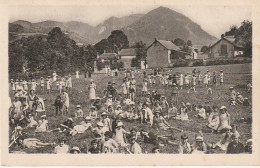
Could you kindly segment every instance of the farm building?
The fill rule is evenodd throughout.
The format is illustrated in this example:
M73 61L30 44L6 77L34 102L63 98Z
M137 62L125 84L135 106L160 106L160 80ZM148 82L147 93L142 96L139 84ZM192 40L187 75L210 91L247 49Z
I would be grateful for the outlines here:
M163 67L167 67L171 66L175 59L176 60L181 59L185 59L187 55L191 55L190 54L179 50L181 49L170 41L160 40L155 39L155 40L147 49L147 63L150 69L151 68Z
M118 53L118 57L120 61L124 62L124 68L131 68L131 61L134 57L135 59L137 54L137 49L135 48L131 48L127 49L123 49Z
M236 44L235 45L235 40L234 36L223 36L222 38L215 43L209 47L209 48L206 53L207 53L209 58L221 58L226 57L230 58L238 56L243 55L243 48L240 46Z
M101 61L102 62L112 62L116 60L118 59L116 58L118 58L116 53L104 53L102 54L97 57L99 61L100 59Z

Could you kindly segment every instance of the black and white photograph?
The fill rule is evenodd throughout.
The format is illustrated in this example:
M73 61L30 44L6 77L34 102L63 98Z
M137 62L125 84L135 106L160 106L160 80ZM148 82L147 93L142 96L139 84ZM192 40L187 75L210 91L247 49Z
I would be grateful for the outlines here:
M165 3L129 3L108 3L101 5L32 5L8 5L8 90L8 96L5 100L9 111L1 111L8 114L8 136L4 137L8 143L8 154L15 155L49 154L48 156L65 153L68 159L73 154L87 157L93 154L105 154L109 155L122 154L158 154L162 157L167 154L173 157L183 154L187 156L197 156L242 154L250 157L255 151L253 132L254 113L253 108L253 77L252 65L253 61L252 36L254 22L252 14L252 5L201 5L193 6L188 4L179 6L169 1Z

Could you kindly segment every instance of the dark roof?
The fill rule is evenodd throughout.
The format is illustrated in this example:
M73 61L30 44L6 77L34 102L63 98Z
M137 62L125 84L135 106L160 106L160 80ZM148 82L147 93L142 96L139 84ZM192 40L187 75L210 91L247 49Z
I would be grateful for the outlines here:
M171 41L162 40L158 40L154 39L156 40L147 48L147 50L156 42L158 42L167 49L169 50L173 50L178 52L186 54L191 54L183 51L181 51L181 48L177 46Z
M174 50L178 51L179 49L180 48L173 43L174 42L162 40L156 40L160 43L166 48L170 50Z
M118 55L121 56L136 56L137 54L137 49L135 48L130 48L128 49L122 49L119 53Z
M99 58L100 59L108 60L115 59L117 58L117 54L115 53L104 53L100 55Z
M228 42L234 46L236 48L240 48L241 50L242 46L240 46L236 44L235 45L235 40L234 36L227 36L223 37L215 43L208 48L212 48L213 47L220 42L222 40L224 40Z

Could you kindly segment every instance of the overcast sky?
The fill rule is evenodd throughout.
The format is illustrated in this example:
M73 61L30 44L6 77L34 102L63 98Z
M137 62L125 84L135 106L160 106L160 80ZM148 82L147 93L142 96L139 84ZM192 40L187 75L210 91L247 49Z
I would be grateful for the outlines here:
M155 8L159 7L161 5L146 5L144 6L131 4L133 5L121 6L104 6L100 5L96 6L36 6L13 6L9 8L9 18L10 22L17 20L26 20L32 22L38 22L47 20L62 21L79 21L87 23L94 26L102 22L108 18L112 16L120 17L129 15L134 14L140 13L144 14ZM243 20L251 20L251 7L239 6L241 7L227 7L221 6L217 7L207 6L198 6L194 7L190 6L168 6L164 5L162 6L167 7L181 13L200 25L204 30L218 38L219 38L221 34L228 30L231 25L235 25L239 26Z

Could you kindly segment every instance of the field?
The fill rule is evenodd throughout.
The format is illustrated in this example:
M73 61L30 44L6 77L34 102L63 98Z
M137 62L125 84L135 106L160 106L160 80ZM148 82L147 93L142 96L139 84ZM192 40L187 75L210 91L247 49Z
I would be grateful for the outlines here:
M238 131L241 136L241 142L245 143L247 139L252 138L252 125L238 120L241 118L245 118L252 117L252 107L251 105L247 107L241 105L231 106L227 103L229 96L229 87L233 86L237 92L240 92L244 97L248 97L249 101L252 102L252 95L246 92L244 87L247 81L252 79L252 64L242 64L234 65L213 66L201 67L187 67L173 68L171 72L180 72L184 73L191 72L195 68L203 73L209 70L210 72L222 70L224 71L224 85L210 86L213 91L213 95L207 95L207 91L204 87L200 86L197 87L197 92L187 94L187 90L180 91L179 102L187 102L198 105L205 105L205 102L209 102L211 106L216 105L220 106L225 105L231 115L231 124L236 124L238 127ZM50 129L56 128L65 119L70 116L73 117L74 111L77 104L80 104L83 108L85 115L87 115L89 105L88 94L88 89L89 79L85 80L82 74L81 79L75 79L74 75L72 80L73 84L73 88L71 93L69 94L70 100L69 116L60 116L56 117L55 114L54 101L58 93L57 89L53 91L50 97L38 90L38 95L46 100L45 103ZM206 128L207 120L199 119L196 118L194 113L188 113L190 121L180 121L171 119L169 122L172 126L182 129L188 135L190 143L194 142L195 136L200 129L204 134L204 138L207 143L216 142L220 139L221 134L212 133ZM120 73L118 77L113 77L113 79L103 74L97 75L93 75L93 78L97 86L97 96L102 97L103 95L102 90L106 88L108 81L115 81L119 92L120 91L123 77L123 73ZM79 134L73 137L66 137L67 143L70 147L77 146L81 149L82 152L86 152L89 147L90 141L94 139L90 131L86 131L85 134ZM171 134L176 138L175 142L180 142L180 133L175 131L163 131L151 130L148 125L142 125L138 122L129 122L123 121L123 122L127 131L134 127L140 130L147 127L149 131L154 131L160 135ZM56 142L57 138L64 135L60 133L54 133L50 132L46 133L34 133L34 130L24 130L29 137L35 137L45 142ZM23 151L29 153L52 153L54 147L46 147L38 149L23 149L15 145L10 148L10 152L15 151ZM160 94L165 95L168 99L171 93L170 88L163 88L158 85L152 88L148 88L149 91L158 90ZM137 99L140 99L141 89L142 85L141 84L143 74L141 72L135 75L137 83ZM163 153L177 153L177 146L166 145L160 148ZM143 150L150 153L153 147L151 144L146 144L139 142ZM147 73L151 73L152 71L146 69ZM11 95L12 101L13 99L13 95ZM218 153L221 151L214 151ZM78 124L80 121L76 121Z

